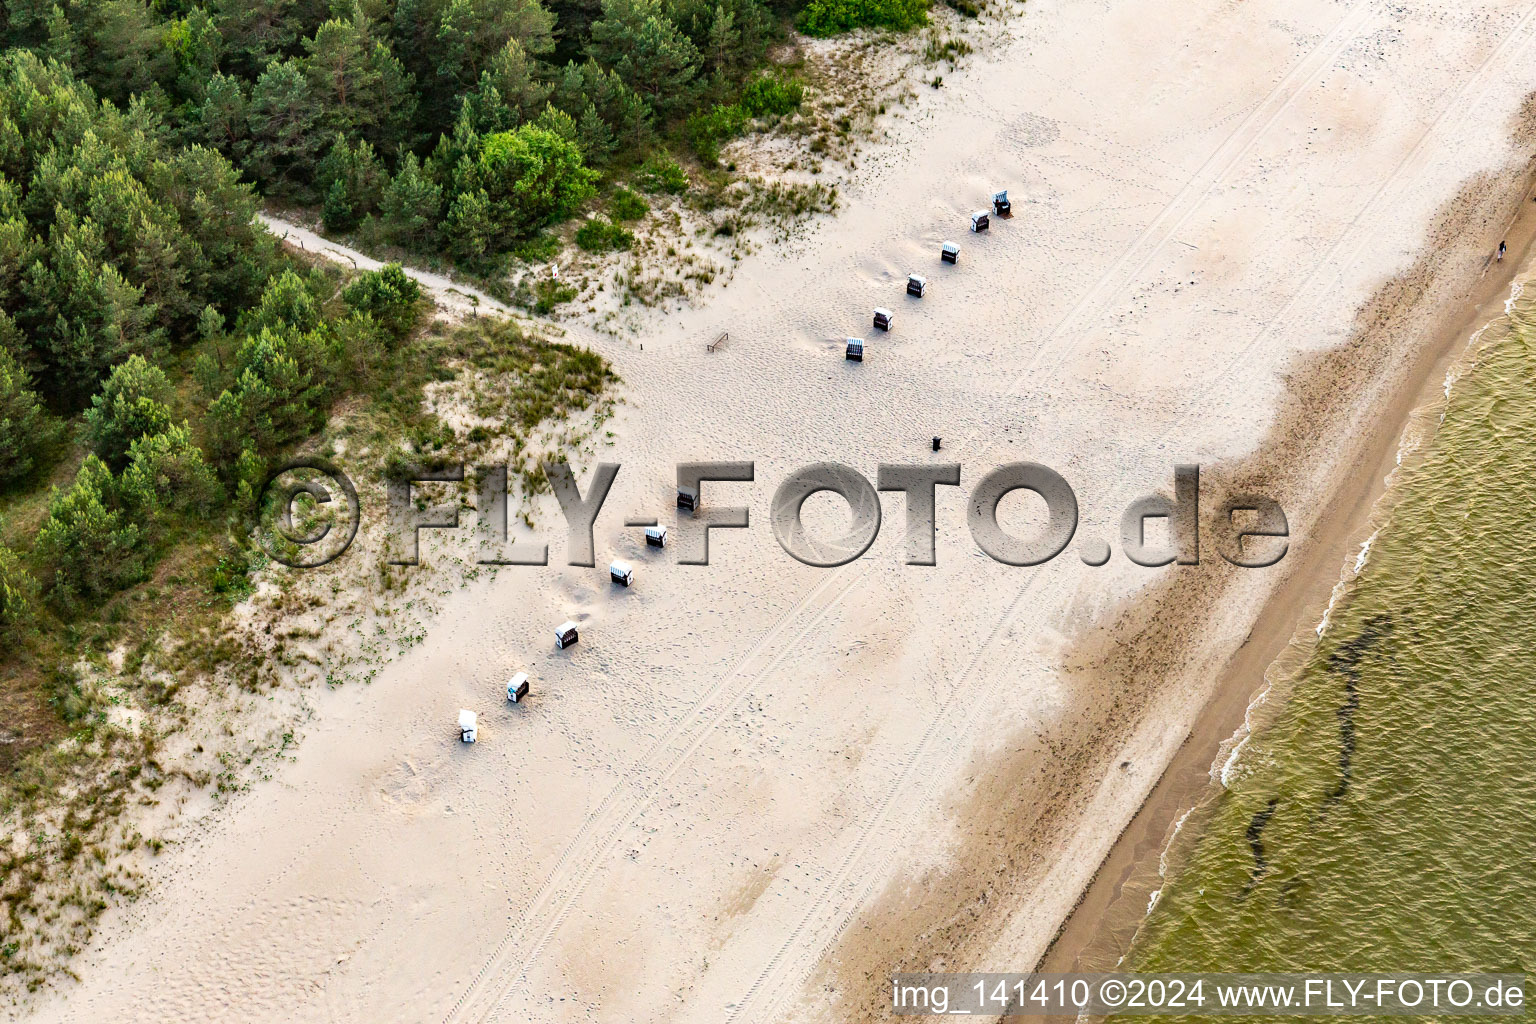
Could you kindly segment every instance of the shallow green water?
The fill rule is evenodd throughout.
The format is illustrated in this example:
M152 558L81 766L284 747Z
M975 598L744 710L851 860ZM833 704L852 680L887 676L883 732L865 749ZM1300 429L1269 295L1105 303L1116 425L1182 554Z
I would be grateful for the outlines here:
M1295 686L1281 712L1246 745L1200 836L1192 840L1139 935L1126 966L1135 970L1511 971L1536 967L1536 303L1523 302L1452 389L1445 418L1427 446L1398 474L1389 511L1362 571L1337 603L1315 651L1284 686Z

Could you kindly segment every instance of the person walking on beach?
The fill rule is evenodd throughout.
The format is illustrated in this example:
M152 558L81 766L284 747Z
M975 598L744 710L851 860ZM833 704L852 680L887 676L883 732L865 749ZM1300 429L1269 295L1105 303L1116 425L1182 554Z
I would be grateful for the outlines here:
M1498 250L1497 259L1501 263L1506 251L1506 241L1501 240Z

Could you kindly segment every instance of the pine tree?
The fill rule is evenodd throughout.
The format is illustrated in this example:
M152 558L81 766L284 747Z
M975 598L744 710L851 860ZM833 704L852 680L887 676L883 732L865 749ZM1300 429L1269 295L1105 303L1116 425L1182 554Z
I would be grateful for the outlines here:
M396 242L410 248L431 244L440 218L442 199L442 189L423 169L415 154L407 153L401 162L394 177L385 191L382 207L386 227Z
M455 84L457 91L466 91L474 85L509 40L516 41L524 52L538 54L553 50L554 17L536 0L448 0L437 33L437 73Z
M607 124L599 115L593 102L589 99L578 122L577 138L587 162L599 166L605 165L612 157L615 147L614 134Z
M250 133L248 101L241 80L216 72L206 83L203 100L196 112L196 136L231 159L242 162L248 153Z
M126 463L131 445L142 435L158 433L168 428L172 421L169 404L172 394L170 382L161 369L149 363L141 356L135 355L115 367L85 414L86 436L94 452L110 466L119 468Z
M495 230L490 199L484 188L457 195L450 207L444 226L452 254L456 260L471 268L482 265L487 257Z
M248 166L260 180L276 192L303 197L313 195L312 177L325 137L320 108L312 95L302 62L290 59L271 63L257 81L251 96L249 122L252 139Z
M79 598L97 600L144 578L143 534L119 503L116 482L109 468L92 454L86 459L69 491L54 493L49 516L38 533L34 549L38 557L54 571L53 594L61 603L69 604Z
M56 429L44 410L37 394L33 390L31 377L8 349L0 345L0 487L31 474L44 448L56 437Z
M599 63L612 67L624 82L664 111L681 108L690 101L692 83L700 63L699 51L665 14L659 0L603 0L603 19L593 24L587 51Z
M388 175L382 163L366 140L350 145L345 137L338 132L329 152L317 168L316 185L325 197L323 215L327 229L334 231L348 231L355 227L363 218L377 209L388 182Z

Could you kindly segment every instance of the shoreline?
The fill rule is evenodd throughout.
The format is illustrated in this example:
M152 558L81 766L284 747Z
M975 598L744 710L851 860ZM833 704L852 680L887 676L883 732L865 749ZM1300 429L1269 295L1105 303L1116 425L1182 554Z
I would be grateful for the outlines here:
M1222 667L1212 692L1176 752L1109 849L1032 970L1059 973L1111 970L1124 957L1151 908L1150 897L1162 882L1161 860L1187 816L1207 805L1214 794L1212 774L1216 759L1231 752L1253 703L1268 686L1266 674L1306 624L1321 620L1343 568L1358 552L1370 531L1372 514L1386 493L1402 440L1417 411L1440 396L1447 372L1467 354L1473 335L1504 312L1510 288L1536 254L1536 171L1527 170L1523 194L1503 236L1511 244L1502 264L1492 258L1458 307L1445 312L1385 411L1337 475L1338 482L1303 553L1264 602L1247 637Z

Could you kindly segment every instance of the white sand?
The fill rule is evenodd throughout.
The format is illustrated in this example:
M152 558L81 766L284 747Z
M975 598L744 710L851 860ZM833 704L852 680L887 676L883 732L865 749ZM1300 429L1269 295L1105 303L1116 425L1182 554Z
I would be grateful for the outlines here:
M624 466L598 526L598 569L566 568L558 514L543 514L554 566L510 571L451 595L426 640L367 684L323 694L294 761L161 861L154 892L75 965L84 980L44 999L38 1021L743 1021L847 1018L807 984L871 901L956 854L967 825L950 814L979 764L1072 713L1061 652L1094 615L1160 575L1116 559L1094 570L1069 551L1043 569L1010 569L980 555L965 529L962 492L940 489L938 568L901 565L903 505L890 495L881 536L864 559L835 571L801 567L778 548L767 525L768 500L788 470L829 458L873 475L878 462L929 461L928 436L941 433L968 486L1002 461L1041 460L1072 480L1083 510L1078 538L1112 538L1128 500L1169 484L1173 464L1241 456L1266 436L1290 359L1341 342L1368 292L1411 260L1434 213L1473 173L1505 164L1512 116L1536 83L1535 2L1032 0L1012 40L953 75L890 129L896 142L865 155L839 216L802 243L756 256L701 308L655 321L640 347L593 337L627 382L612 458ZM1000 942L975 969L1028 969L1187 729L1207 678L1242 638L1278 575L1253 571L1204 632L1129 746L1087 780L1092 805L1041 856L1033 899L994 909ZM753 528L714 535L711 567L680 567L646 550L627 516L671 513L672 464L712 458L756 460L756 485L709 485L709 504L752 503ZM1310 505L1336 470L1324 459L1286 501L1299 544L1306 544ZM978 238L964 224L995 187L1010 188L1017 215ZM532 673L533 699L512 711L498 691L516 669ZM479 711L480 743L461 747L452 728L460 706ZM550 629L566 617L582 624L580 646L556 653ZM611 588L603 566L615 556L636 564L634 588ZM863 366L844 363L839 341L847 333L871 338ZM912 268L929 276L928 298L905 300L900 281ZM898 311L891 336L868 330L873 305ZM957 269L937 263L945 237L965 246ZM712 356L703 345L723 328L733 342ZM1019 526L1031 517L1023 500L1004 509Z

